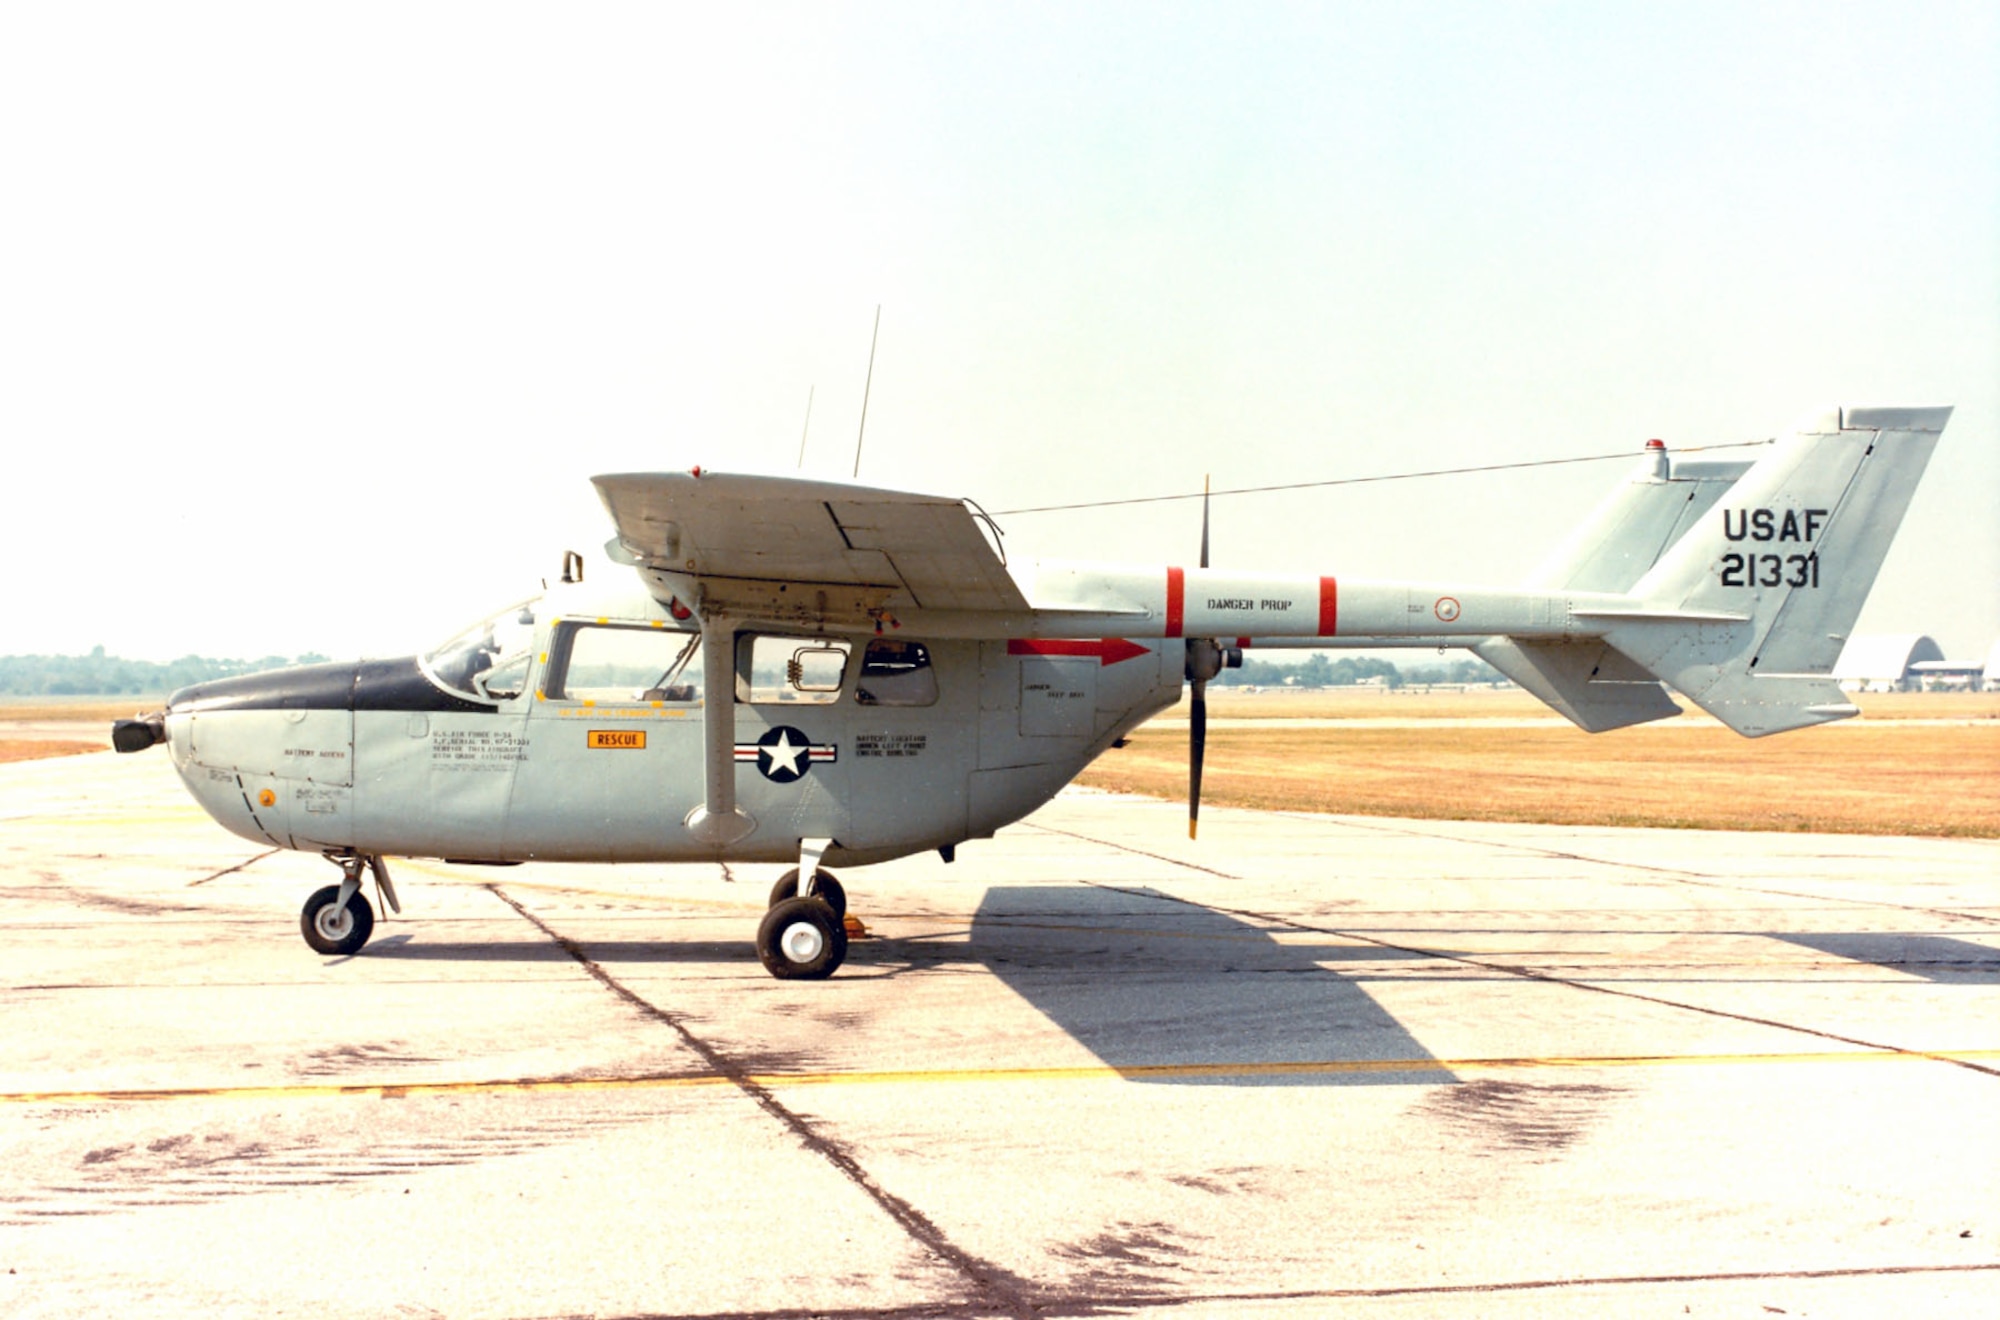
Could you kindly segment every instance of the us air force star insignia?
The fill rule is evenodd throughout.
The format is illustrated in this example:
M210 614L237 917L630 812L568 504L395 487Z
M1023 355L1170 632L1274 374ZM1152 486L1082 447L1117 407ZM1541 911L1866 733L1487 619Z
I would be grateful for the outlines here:
M761 751L760 770L768 777L777 782L787 782L798 778L803 773L799 764L801 757L809 751L809 745L803 741L796 743L792 741L792 730L780 727L770 731L758 744Z
M790 783L802 778L813 763L837 761L837 745L814 745L803 732L788 726L776 726L766 732L755 744L735 744L735 760L740 761L755 761L761 773L775 783Z

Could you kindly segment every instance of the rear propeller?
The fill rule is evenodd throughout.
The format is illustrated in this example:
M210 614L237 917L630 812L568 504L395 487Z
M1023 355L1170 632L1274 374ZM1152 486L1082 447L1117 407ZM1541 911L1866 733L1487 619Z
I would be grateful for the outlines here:
M1206 684L1226 667L1241 666L1240 652L1222 646L1214 638L1190 638L1185 641L1186 657L1185 674L1191 686L1189 788L1189 839L1197 838L1199 808L1206 737ZM1199 563L1201 569L1209 568L1209 531L1210 515L1209 484L1205 476Z

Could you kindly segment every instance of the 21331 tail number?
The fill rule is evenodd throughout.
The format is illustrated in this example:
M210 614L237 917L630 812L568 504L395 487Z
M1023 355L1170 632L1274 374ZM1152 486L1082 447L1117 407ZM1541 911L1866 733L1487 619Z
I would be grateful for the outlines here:
M1722 556L1720 562L1720 584L1726 587L1782 587L1814 589L1820 586L1818 553L1784 555L1729 552Z

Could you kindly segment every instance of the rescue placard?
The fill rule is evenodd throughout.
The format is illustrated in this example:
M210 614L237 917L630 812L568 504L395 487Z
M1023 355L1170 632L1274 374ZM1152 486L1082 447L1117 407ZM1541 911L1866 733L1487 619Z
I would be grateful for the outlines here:
M591 749L643 750L646 745L646 732L642 730L588 730L587 735L587 746Z

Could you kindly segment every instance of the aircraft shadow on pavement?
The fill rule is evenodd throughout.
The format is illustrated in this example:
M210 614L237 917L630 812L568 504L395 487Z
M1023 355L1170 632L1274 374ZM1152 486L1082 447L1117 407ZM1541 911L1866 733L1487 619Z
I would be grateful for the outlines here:
M2000 984L2000 948L1938 935L1872 932L1868 933L1773 933L1775 938L1844 959L1873 964L1891 970L1946 984Z
M974 959L1083 1046L1130 1080L1179 1084L1302 1086L1448 1084L1458 1080L1370 995L1363 981L1327 967L1345 961L1378 964L1422 955L1348 944L1281 943L1265 930L1230 915L1151 891L1036 886L990 888L975 915L969 942Z
M983 967L1107 1065L1132 1081L1186 1085L1291 1086L1451 1084L1459 1080L1370 995L1362 975L1339 972L1339 963L1369 964L1379 978L1382 963L1422 959L1422 955L1354 944L1285 942L1234 916L1149 890L1051 886L989 888L974 916L967 941L872 939L851 947L848 974L914 975L952 965ZM425 962L568 962L571 954L546 938L434 942L399 933L377 942L358 957ZM657 940L580 941L585 954L604 965L736 963L756 960L747 940L685 940L665 934Z

